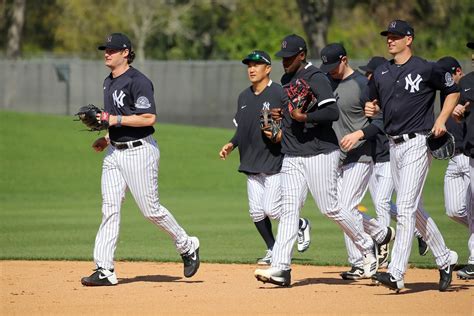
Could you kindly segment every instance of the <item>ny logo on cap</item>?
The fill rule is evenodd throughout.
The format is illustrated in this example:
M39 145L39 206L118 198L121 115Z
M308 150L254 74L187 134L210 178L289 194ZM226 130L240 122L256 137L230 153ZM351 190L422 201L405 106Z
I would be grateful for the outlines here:
M395 28L396 26L396 21L392 21L390 24L389 28Z
M106 40L107 42L111 42L112 40L112 36L108 36Z
M287 41L283 41L281 45L281 46L284 50L287 46Z
M327 63L328 61L327 56L323 55L322 57L321 55L321 58L323 62L323 63Z

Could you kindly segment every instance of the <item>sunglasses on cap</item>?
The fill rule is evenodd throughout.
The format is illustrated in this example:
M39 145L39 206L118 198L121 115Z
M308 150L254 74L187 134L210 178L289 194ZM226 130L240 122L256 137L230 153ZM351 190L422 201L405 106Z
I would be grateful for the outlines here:
M266 64L271 65L271 61L266 57L259 53L255 52L254 52L250 54L242 61L244 64L248 64L250 62L262 62Z

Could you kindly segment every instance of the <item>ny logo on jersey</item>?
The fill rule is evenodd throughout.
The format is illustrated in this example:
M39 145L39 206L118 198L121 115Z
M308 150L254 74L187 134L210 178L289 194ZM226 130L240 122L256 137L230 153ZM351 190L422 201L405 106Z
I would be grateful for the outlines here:
M417 77L413 80L410 73L405 78L406 83L405 88L408 92L408 89L410 93L418 92L419 90L419 84L421 83L422 79L422 77L418 74L417 73ZM410 87L410 91L409 89Z
M124 104L123 100L125 96L125 94L121 89L119 94L118 92L117 94L117 90L115 90L112 95L114 103L114 105L120 108L124 106Z
M263 103L262 110L268 110L269 112L270 108L270 103L266 101L266 102Z

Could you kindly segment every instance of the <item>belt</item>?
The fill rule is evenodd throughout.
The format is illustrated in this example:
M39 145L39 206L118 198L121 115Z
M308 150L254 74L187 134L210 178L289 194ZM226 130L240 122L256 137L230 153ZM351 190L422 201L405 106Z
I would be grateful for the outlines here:
M116 142L112 141L110 142L116 149L121 150L125 149L134 148L143 145L143 141L139 140L137 141L123 142Z
M399 144L404 142L410 139L412 139L416 137L417 135L414 133L408 133L410 134L405 134L398 136L389 136L391 139L395 144Z
M459 148L455 149L454 154L456 155L464 153L463 152L463 150Z

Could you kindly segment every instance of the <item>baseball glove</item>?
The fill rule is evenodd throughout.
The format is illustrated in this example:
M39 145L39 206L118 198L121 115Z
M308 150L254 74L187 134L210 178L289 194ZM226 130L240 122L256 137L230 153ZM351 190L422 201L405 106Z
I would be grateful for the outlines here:
M92 104L86 106L82 106L76 114L81 122L88 127L90 131L99 131L108 129L109 125L109 113L102 110Z
M281 116L280 119L276 119L272 117L272 112L276 113L277 111L281 109L276 109L268 110L266 109L261 111L260 118L260 127L261 129L268 138L274 143L278 143L280 139L279 138L281 131Z
M453 157L455 152L455 139L451 133L447 132L442 136L437 138L430 132L426 137L427 146L432 155L436 159L445 160Z
M305 113L312 109L317 102L317 100L310 87L308 83L303 79L297 79L293 82L292 82L285 88L289 99L289 105L288 103L290 113L295 109L301 109L302 113Z

